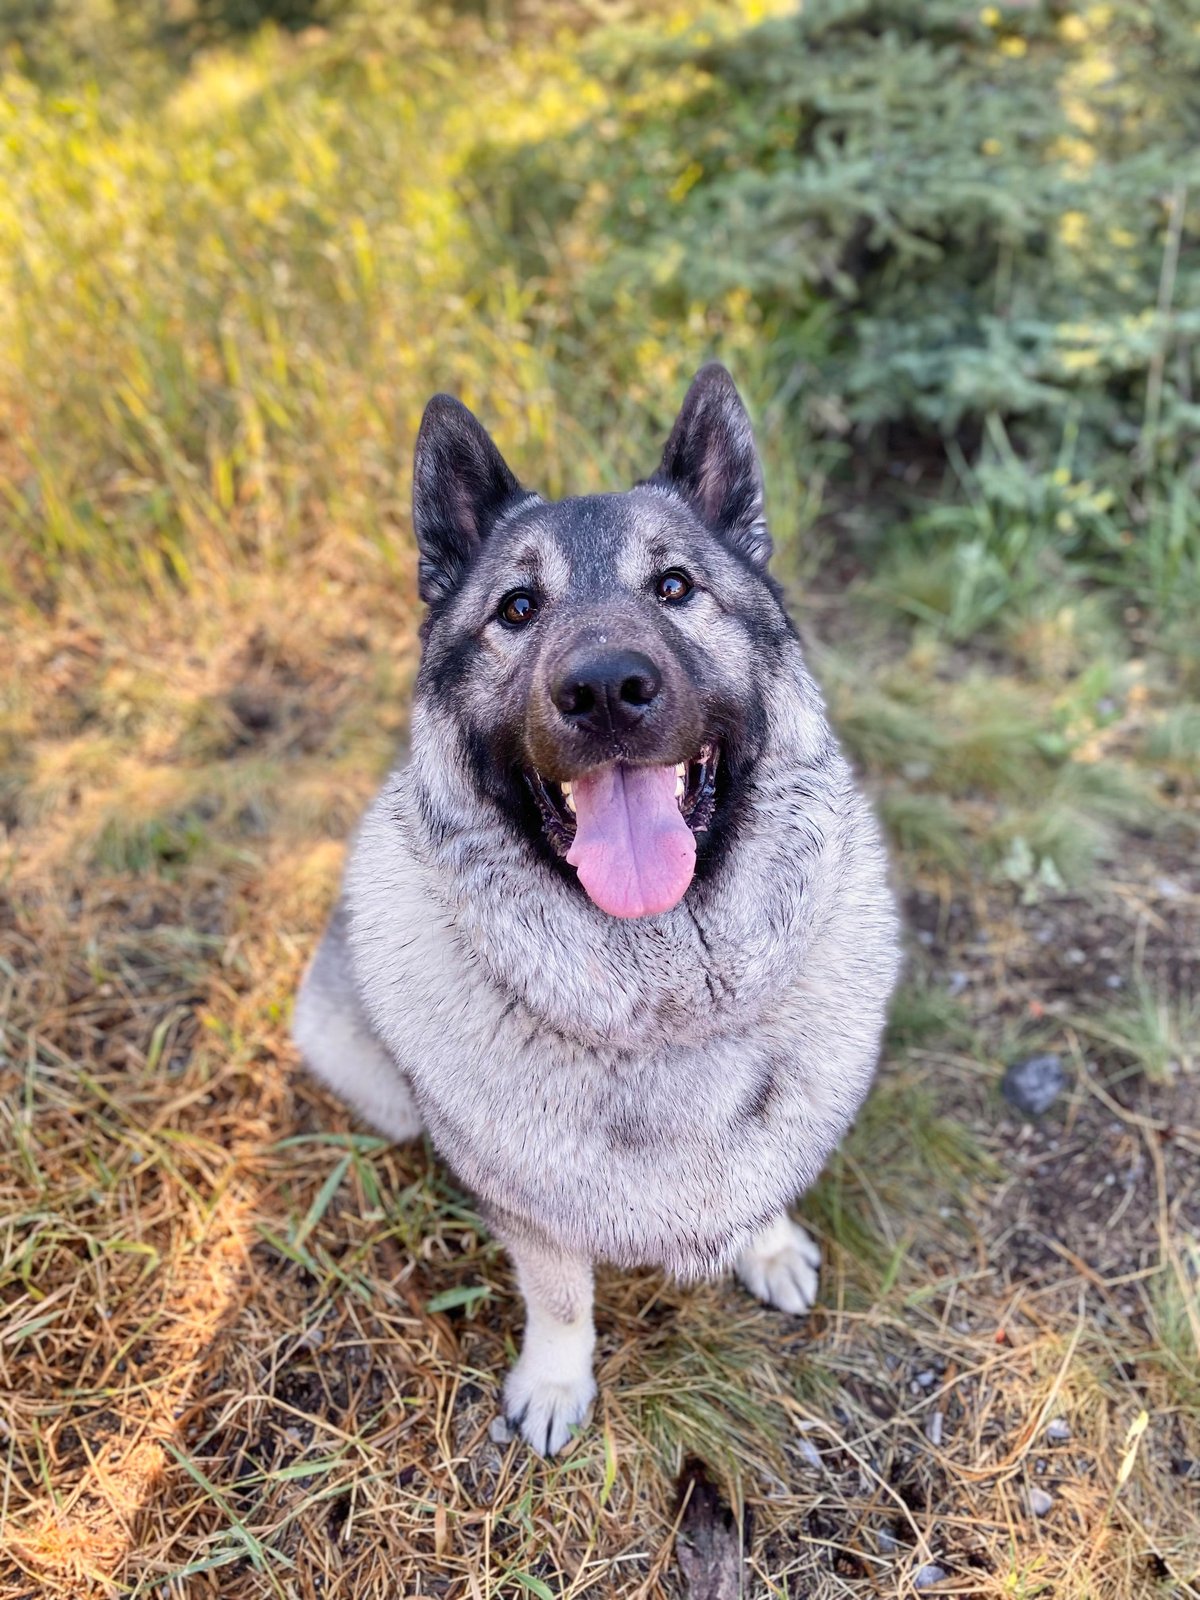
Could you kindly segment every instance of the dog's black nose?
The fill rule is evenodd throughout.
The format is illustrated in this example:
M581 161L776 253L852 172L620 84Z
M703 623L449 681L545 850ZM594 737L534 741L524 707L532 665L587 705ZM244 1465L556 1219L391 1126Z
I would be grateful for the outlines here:
M552 689L552 697L558 710L572 725L590 732L608 734L628 731L641 719L661 691L661 676L653 661L641 652L627 649L573 656L561 672Z

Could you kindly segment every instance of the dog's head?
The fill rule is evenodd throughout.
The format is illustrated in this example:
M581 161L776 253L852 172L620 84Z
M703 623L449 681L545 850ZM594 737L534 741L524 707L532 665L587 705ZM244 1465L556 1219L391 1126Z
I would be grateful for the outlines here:
M706 871L733 830L764 743L767 694L790 628L766 568L772 546L763 515L761 474L747 413L726 370L711 364L694 379L654 477L627 492L547 502L521 486L476 418L456 400L438 395L426 407L414 463L414 521L420 556L420 592L428 606L418 692L424 712L454 721L478 787L607 913L630 918L668 910L682 898L697 871Z

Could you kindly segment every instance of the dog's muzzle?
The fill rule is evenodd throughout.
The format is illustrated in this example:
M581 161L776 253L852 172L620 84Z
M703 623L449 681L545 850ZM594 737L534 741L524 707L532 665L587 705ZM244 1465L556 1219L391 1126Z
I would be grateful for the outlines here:
M719 747L711 742L702 746L693 760L669 765L608 763L560 784L531 768L526 773L552 847L575 868L582 887L595 904L609 914L625 918L646 916L670 910L685 894L695 871L697 835L708 827L715 805Z

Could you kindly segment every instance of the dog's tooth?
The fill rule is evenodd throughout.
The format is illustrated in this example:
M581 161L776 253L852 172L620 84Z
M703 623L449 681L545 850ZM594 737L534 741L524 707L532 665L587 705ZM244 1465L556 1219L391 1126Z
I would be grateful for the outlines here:
M675 785L675 799L682 799L686 791L686 782L685 778L677 775Z
M562 785L562 790L565 808L574 816L576 809L573 794L573 787L571 783L567 782Z

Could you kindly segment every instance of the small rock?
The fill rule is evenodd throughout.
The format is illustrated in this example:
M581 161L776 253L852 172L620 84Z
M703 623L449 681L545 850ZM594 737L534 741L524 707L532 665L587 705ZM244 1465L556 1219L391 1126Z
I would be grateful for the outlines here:
M899 1542L891 1531L885 1527L877 1531L876 1540L878 1549L881 1555L893 1555L899 1550Z
M915 1375L915 1383L924 1389L931 1388L936 1381L936 1373L931 1369L927 1369Z
M947 986L948 993L952 998L956 998L967 988L969 981L968 975L965 971L957 970L951 974Z
M513 1432L506 1418L502 1415L496 1415L489 1427L489 1437L493 1443L503 1446L508 1444L514 1436Z
M798 1452L805 1464L817 1470L821 1470L823 1465L821 1455L811 1441L806 1438L801 1438L797 1445Z
M1036 1487L1030 1490L1029 1499L1030 1510L1035 1517L1045 1517L1052 1508L1054 1503L1053 1496L1043 1489Z
M1066 1086L1067 1078L1059 1054L1048 1053L1031 1057L1024 1061L1008 1066L1001 1083L1001 1094L1016 1108L1027 1116L1041 1116L1050 1108Z
M939 1448L942 1442L944 1421L944 1413L940 1411L934 1411L928 1417L925 1427L925 1434L931 1445L935 1448Z
M927 1563L918 1570L914 1577L914 1587L919 1590L927 1589L947 1578L948 1573L941 1566L935 1563Z

